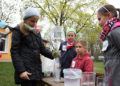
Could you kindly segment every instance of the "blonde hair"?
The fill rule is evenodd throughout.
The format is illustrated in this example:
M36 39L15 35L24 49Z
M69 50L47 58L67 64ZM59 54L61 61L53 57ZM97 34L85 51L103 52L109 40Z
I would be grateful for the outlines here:
M75 45L79 43L83 45L86 49L87 47L87 42L83 40L77 40Z

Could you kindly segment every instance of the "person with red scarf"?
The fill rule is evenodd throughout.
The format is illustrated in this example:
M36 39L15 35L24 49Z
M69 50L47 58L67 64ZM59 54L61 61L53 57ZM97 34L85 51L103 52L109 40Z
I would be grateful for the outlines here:
M103 28L101 34L100 33L100 38L103 42L103 46L102 50L104 55L104 61L105 75L104 73L105 79L104 78L105 82L105 86L120 86L119 83L120 85L120 9L116 9L113 5L106 5L102 7L98 10L97 15L97 16L99 23L99 25Z
M75 29L71 28L69 28L68 30L67 28L66 35L66 41L65 41L60 44L60 48L59 49L61 52L60 62L61 66L61 75L63 78L63 69L70 68L70 63L71 65L72 59L76 56L75 47L74 49L75 41L76 33Z
M87 52L87 48L88 50L86 41L82 40L78 40L75 45L75 49L77 53L77 56L73 59L70 67L76 69L81 69L83 73L84 72L93 72L93 62L90 56L91 56L89 52Z

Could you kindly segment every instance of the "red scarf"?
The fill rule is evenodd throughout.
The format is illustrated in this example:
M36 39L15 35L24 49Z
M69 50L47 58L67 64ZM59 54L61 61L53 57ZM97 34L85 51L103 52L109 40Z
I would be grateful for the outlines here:
M67 44L66 48L67 50L73 47L75 43L75 41L71 42L67 40Z
M107 36L109 32L113 30L117 27L120 26L120 20L119 20L115 17L113 18L112 18L105 23L104 26L104 27L99 37L100 37L100 40L101 38L104 42L106 36Z

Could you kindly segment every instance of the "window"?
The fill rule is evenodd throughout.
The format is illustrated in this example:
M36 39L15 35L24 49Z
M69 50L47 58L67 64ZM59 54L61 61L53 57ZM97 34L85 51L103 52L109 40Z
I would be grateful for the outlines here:
M8 53L8 48L9 44L8 39L9 41L9 36L3 37L2 37L4 34L0 32L0 53Z

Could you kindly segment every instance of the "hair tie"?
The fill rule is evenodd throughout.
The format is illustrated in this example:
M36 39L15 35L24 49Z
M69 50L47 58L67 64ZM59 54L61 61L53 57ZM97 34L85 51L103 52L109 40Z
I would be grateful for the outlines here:
M117 15L117 19L119 19L119 11L118 10L116 11Z

